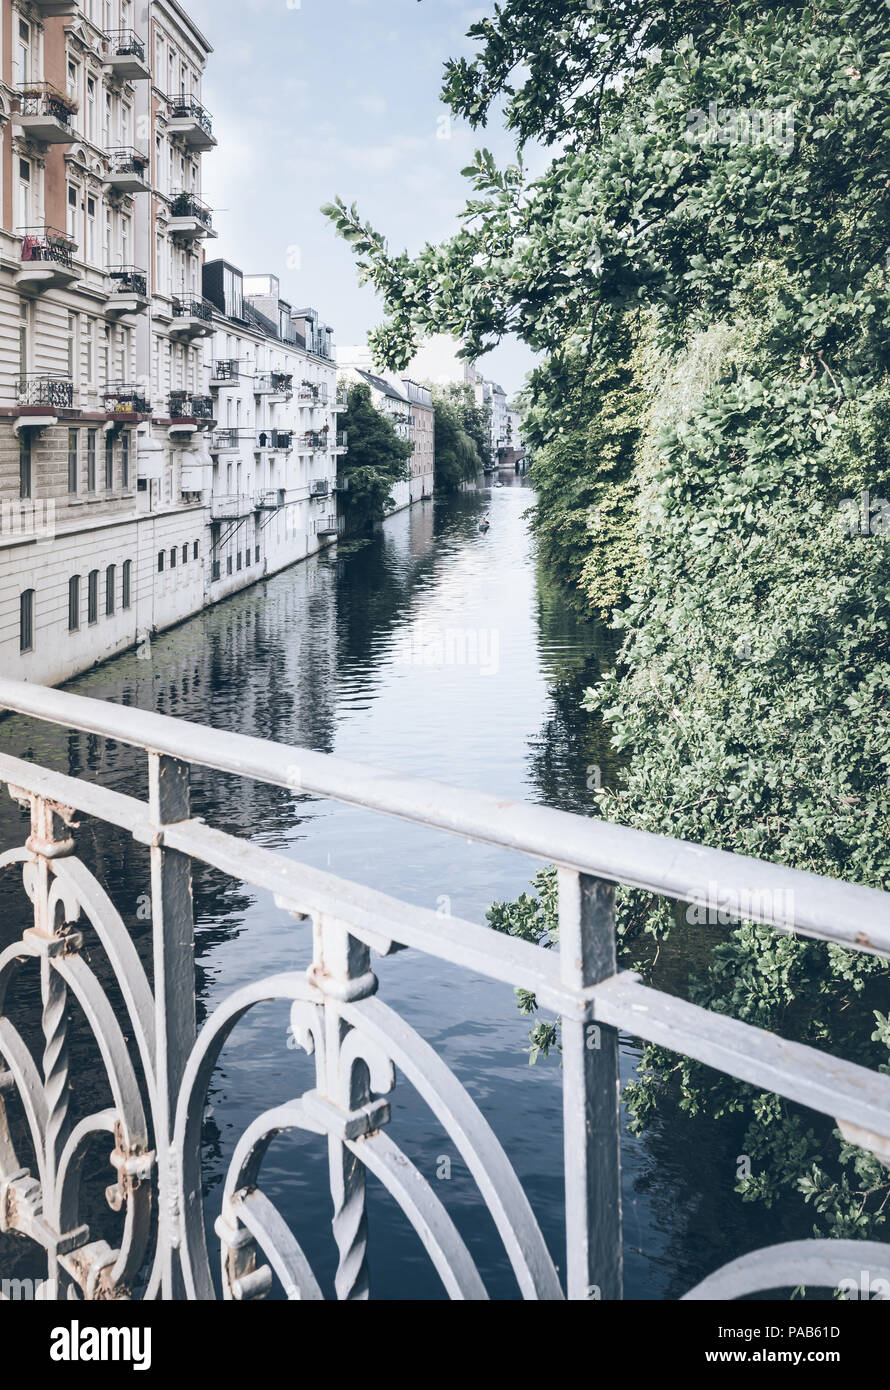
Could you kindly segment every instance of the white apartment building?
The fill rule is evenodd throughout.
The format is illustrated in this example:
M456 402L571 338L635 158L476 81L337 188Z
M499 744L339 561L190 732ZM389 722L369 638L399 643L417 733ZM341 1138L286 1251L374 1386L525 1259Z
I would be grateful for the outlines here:
M225 308L203 298L204 245L215 237L211 213L201 199L203 157L217 145L200 89L211 46L177 0L0 0L0 668L30 680L55 684L183 619L231 589L308 552L337 535L330 489L337 459L335 370L329 332L313 311L282 311L286 324L278 331L249 306L237 346L228 351ZM243 356L251 370L240 406L244 429L255 430L256 447L211 453L226 425L231 388L209 378L211 362ZM295 391L287 402L253 385L280 369L294 374ZM224 517L223 492L252 498L251 516ZM278 430L292 433L292 450L275 448L268 442ZM304 381L328 393L325 409L306 396Z
M497 466L500 453L508 447L508 412L506 391L495 382L483 379L481 385L481 404L489 410L489 439L492 466ZM477 391L477 401L479 396Z
M210 46L175 0L87 0L77 3L0 0L0 119L2 199L0 242L0 664L27 679L57 682L195 610L203 601L203 511L182 470L184 438L177 430L189 392L200 391L202 316L191 297L200 280L200 241L211 232L208 214L181 216L180 192L198 204L201 156L216 144L199 89Z
M374 405L390 422L399 436L412 444L413 451L409 461L410 479L395 485L393 489L394 505L389 514L433 495L435 480L435 413L429 388L408 377L400 378L395 374L371 368L369 348L361 346L345 346L337 349L337 359L342 380L347 383L361 382L369 387Z
M247 276L222 259L204 266L204 294L211 307L214 333L205 346L205 367L213 402L214 427L207 440L204 484L209 516L209 600L214 601L256 579L302 559L335 539L340 527L336 508L337 460L346 450L346 435L338 429L339 414L345 409L345 396L339 394L330 332L314 310L295 310L281 298L275 275Z

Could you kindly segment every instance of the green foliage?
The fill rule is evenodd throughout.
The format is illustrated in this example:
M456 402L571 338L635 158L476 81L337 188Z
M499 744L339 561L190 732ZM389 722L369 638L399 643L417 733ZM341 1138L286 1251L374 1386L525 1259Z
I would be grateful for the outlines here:
M622 784L601 794L601 813L629 825L885 888L890 874L890 536L876 524L851 534L844 499L890 497L890 213L887 6L870 0L663 6L650 0L506 0L471 30L478 52L446 67L445 100L476 127L500 101L521 145L533 138L555 146L550 167L530 180L521 159L501 171L482 149L467 172L473 188L457 235L413 258L390 255L383 238L340 201L327 210L383 298L389 320L375 337L376 352L393 367L410 357L417 333L451 332L477 357L511 331L548 356L527 386L525 434L536 451L537 530L543 552L592 607L611 613L624 641L616 669L587 700L611 722L616 748L630 755ZM797 1200L824 1233L864 1235L885 1222L887 1171L810 1115L659 1048L648 1047L627 1100L639 1126L663 1103L744 1127L751 1172L738 1187L748 1201ZM709 928L704 960L676 988L703 1005L871 1066L888 1066L887 971L883 962L745 923ZM658 978L652 955L677 928L673 910L632 890L618 894L622 958ZM538 896L492 910L492 926L547 943L556 929L551 889L539 881ZM532 1036L532 1060L559 1043L546 1024Z
M488 435L485 414L476 404L470 387L453 384L445 387L431 386L435 415L435 476L437 489L444 492L458 491L462 483L472 481L487 462L487 449Z
M395 484L409 477L407 462L411 455L412 445L398 436L393 426L373 404L370 389L365 383L358 383L349 388L347 409L342 418L341 428L349 431L349 451L346 471L350 483L341 498L345 517L347 534L367 534L384 515L387 508L393 505L392 489Z

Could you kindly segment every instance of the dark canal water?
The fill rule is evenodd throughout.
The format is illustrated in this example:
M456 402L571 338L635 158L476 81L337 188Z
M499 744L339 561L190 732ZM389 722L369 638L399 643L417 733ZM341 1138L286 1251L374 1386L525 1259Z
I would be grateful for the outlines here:
M582 694L611 654L609 635L572 617L560 593L539 572L524 515L533 494L517 485L417 506L390 519L376 542L350 556L309 561L258 585L153 641L150 653L124 655L72 683L72 691L489 791L592 815L596 767L606 780L614 774L605 731L579 708ZM557 1263L564 1260L560 1073L558 1059L527 1066L527 1021L518 1015L512 991L409 952L376 964L383 997L429 1041L464 1082L496 1131L521 1176ZM194 788L194 813L234 834L425 906L481 921L490 902L517 897L535 869L529 860L310 797L197 771ZM712 1126L667 1111L642 1139L625 1138L624 1191L628 1298L672 1298L731 1256L784 1234L775 1220L765 1241L762 1220L734 1194L737 1146ZM200 1017L240 983L309 962L309 936L263 896L208 870L197 869L195 884ZM219 1188L235 1143L252 1117L313 1084L310 1060L287 1047L288 1014L269 1005L238 1026L215 1075L205 1133L209 1215L218 1213ZM515 1298L518 1292L493 1227L461 1160L406 1082L400 1079L393 1097L392 1134L432 1180L442 1156L452 1157L451 1178L436 1184L479 1264L492 1297ZM269 1151L262 1185L292 1223L329 1296L335 1266L324 1145L284 1135ZM144 759L132 749L12 718L0 725L3 748L144 797ZM384 1192L370 1180L371 1290L374 1297L440 1298L442 1289L418 1241ZM148 961L149 929L140 910L149 892L147 855L123 836L89 821L79 835L80 852L103 881ZM423 659L430 640L449 627L479 633L480 665L434 665ZM22 896L8 876L0 891L0 946L22 930ZM80 1041L72 1057L90 1109L101 1100L102 1073ZM3 847L24 840L22 816L9 804L0 810ZM93 1159L98 1192L111 1180L101 1144ZM627 1039L623 1067L630 1077L638 1053ZM489 508L491 533L480 535L477 521ZM34 1004L28 983L16 1004Z

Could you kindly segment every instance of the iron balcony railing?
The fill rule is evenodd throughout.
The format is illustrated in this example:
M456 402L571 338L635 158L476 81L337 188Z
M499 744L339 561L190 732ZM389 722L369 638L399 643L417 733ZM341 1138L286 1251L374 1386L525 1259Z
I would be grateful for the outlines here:
M141 415L151 415L151 405L143 389L136 384L120 383L110 383L104 393L104 401L106 410L111 413L133 413Z
M312 526L313 532L317 535L339 535L344 530L344 518L333 515L329 515L312 520Z
M107 157L110 167L110 172L115 174L132 173L146 178L150 167L150 157L133 147L118 147L107 150Z
M47 81L19 83L14 101L17 114L29 117L44 116L53 117L65 126L69 126L73 115L78 109L78 101Z
M198 319L204 322L212 322L213 306L204 300L173 298L172 303L173 318L181 317Z
M212 118L210 113L195 97L188 93L181 92L167 97L172 119L192 119L204 130L207 135L212 135Z
M114 266L108 268L106 273L111 283L112 291L117 294L132 295L147 297L148 293L148 276L145 270L132 266Z
M193 218L209 229L212 225L212 210L193 194L189 192L181 192L175 195L171 203L170 214L171 218Z
M17 404L23 407L47 407L53 409L72 409L74 394L73 382L70 378L48 374L27 374L20 377L17 384Z
M257 509L264 510L277 510L285 505L285 489L269 489L260 491L256 494L255 501Z
M145 43L137 33L131 27L109 31L104 35L105 49L109 56L118 57L134 57L144 63L146 59L146 52Z
M890 959L890 894L533 804L429 781L319 753L0 677L0 708L145 751L148 798L130 796L96 778L70 777L37 762L0 754L0 780L30 816L30 833L2 853L0 868L22 873L22 934L0 954L0 1204L5 1230L43 1254L58 1299L215 1299L214 1267L227 1300L262 1299L277 1280L287 1299L325 1297L309 1258L272 1199L285 1180L285 1135L322 1148L330 1191L337 1299L369 1297L366 1172L386 1187L453 1299L488 1297L474 1259L445 1203L450 1195L414 1162L398 1140L414 1131L389 1104L396 1083L415 1089L459 1154L493 1221L523 1299L620 1299L623 1269L619 1029L831 1118L851 1143L885 1159L890 1155L890 1077L654 989L616 967L615 885L688 904L744 903L744 917L777 930ZM559 944L552 950L378 891L226 831L191 813L191 768L283 788L296 798L323 797L455 836L458 860L467 839L558 866ZM533 994L540 1009L561 1019L564 1171L534 1174L536 1184L562 1184L566 1253L549 1249L516 1171L470 1092L437 1051L380 997L398 962L377 976L374 957L393 957L407 948L426 957L431 978L440 963ZM193 866L259 891L313 944L310 968L245 980L196 1029ZM234 1143L221 1186L205 1176L202 1128L211 1095L216 1108L228 1098L215 1079L223 1050L251 1055L256 1030L235 1024L274 1002L289 1008L289 1031L281 1030L281 1103L254 1118ZM802 1284L832 1288L849 1277L890 1277L890 1244L874 1241L816 1239L777 1245L736 1258L685 1296L730 1298ZM132 897L116 905L81 855L97 844L96 824L117 827L144 852L151 868L151 978L131 933ZM90 1227L103 1194L121 1219L113 1247ZM297 1046L314 1058L314 1077L304 1077L286 1061ZM303 1203L310 1199L298 1148L292 1169ZM92 1111L100 1071L108 1076L106 1108ZM73 1002L95 1042L72 1036ZM100 1136L109 1155L107 1175L94 1167Z
M313 432L309 431L301 435L298 442L300 447L305 450L319 451L328 449L328 435L326 431L318 432Z
M285 430L273 430L271 433L271 448L278 450L290 450L293 442L293 432Z
M255 499L252 495L240 494L211 494L210 501L211 520L237 519L249 516L257 509Z
M21 258L22 262L50 262L68 269L74 269L74 255L76 244L73 238L66 233L48 225L17 229L17 234L22 237Z
M168 402L169 416L171 420L185 419L212 420L215 414L215 407L212 397L206 396L193 395L177 391L171 394Z
M240 379L240 363L238 359L220 359L212 362L210 373L211 385L219 383L237 383Z
M236 428L224 427L213 431L209 440L209 449L211 453L238 447L242 432Z

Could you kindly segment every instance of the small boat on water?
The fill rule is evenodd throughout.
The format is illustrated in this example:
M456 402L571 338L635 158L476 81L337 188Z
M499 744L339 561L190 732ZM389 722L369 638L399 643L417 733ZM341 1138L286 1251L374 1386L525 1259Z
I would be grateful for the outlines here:
M479 529L483 534L488 532L490 528L490 523L487 517L484 517L479 525Z

